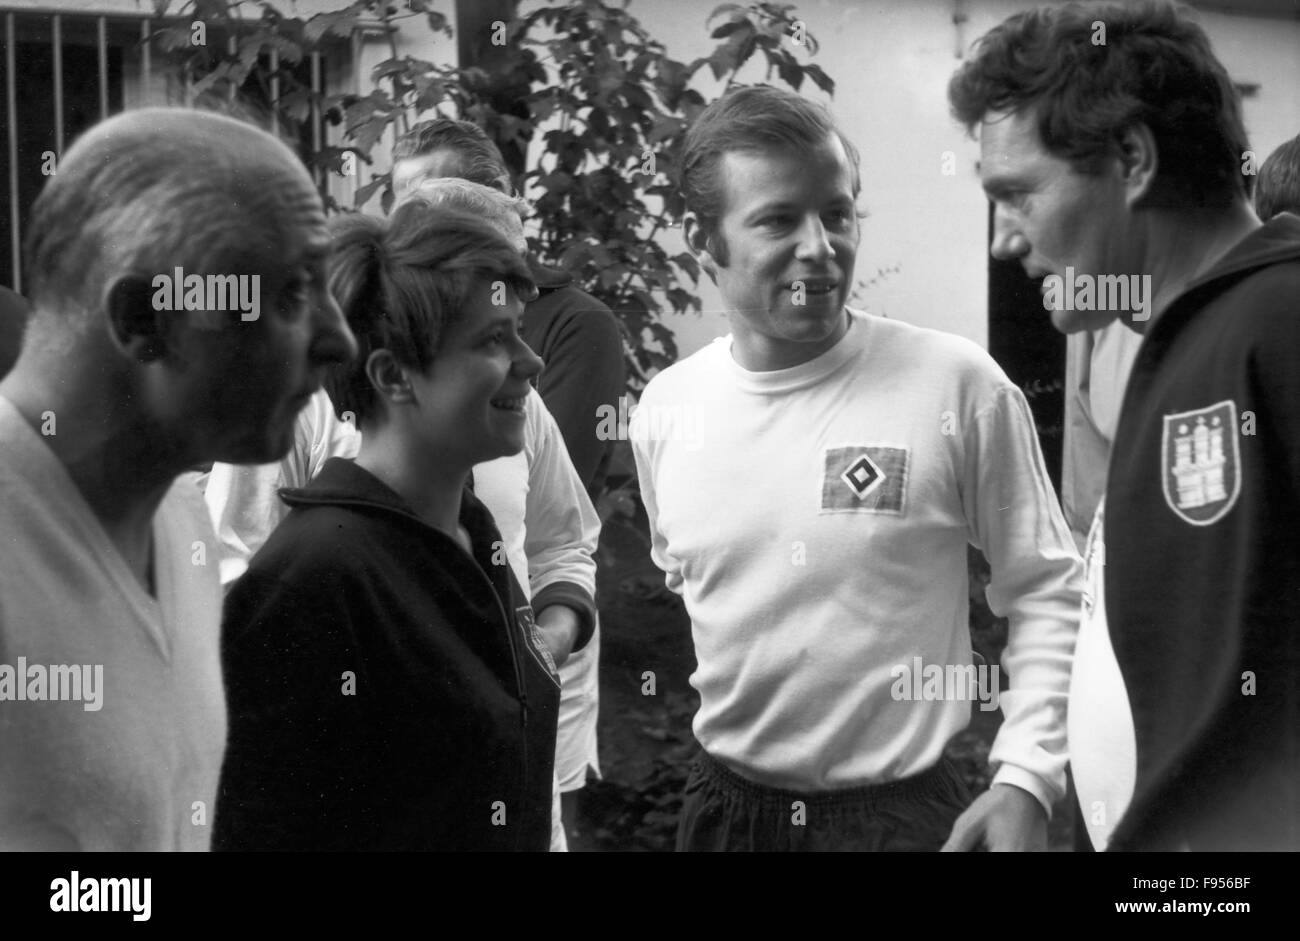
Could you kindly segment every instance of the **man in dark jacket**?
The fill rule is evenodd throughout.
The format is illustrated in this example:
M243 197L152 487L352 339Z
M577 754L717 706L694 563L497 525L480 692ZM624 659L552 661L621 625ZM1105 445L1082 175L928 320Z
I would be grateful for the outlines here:
M989 33L949 87L956 117L981 133L981 181L994 206L993 256L1020 260L1029 276L1044 278L1045 304L1060 330L1099 329L1117 318L1145 336L1127 386L1113 445L1105 502L1097 512L1086 553L1088 587L1076 653L1069 714L1071 758L1083 817L1097 849L1300 849L1300 543L1294 531L1300 503L1300 221L1285 214L1263 226L1251 209L1244 159L1248 149L1236 91L1202 29L1169 2L1048 7L1015 15Z

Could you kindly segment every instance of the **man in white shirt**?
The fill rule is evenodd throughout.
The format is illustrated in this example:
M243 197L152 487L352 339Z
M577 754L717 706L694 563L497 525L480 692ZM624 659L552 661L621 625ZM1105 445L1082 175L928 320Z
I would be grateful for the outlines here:
M692 618L698 665L692 680L702 699L693 727L704 754L687 785L678 849L1043 849L1051 806L1064 794L1064 708L1078 615L1080 563L1045 472L1025 398L983 350L959 338L846 309L858 241L856 154L822 108L778 88L754 87L731 92L705 110L688 133L681 162L687 243L722 290L733 334L657 375L646 387L630 431L657 562ZM946 742L968 724L971 707L995 708L999 700L998 670L973 667L968 627L967 542L982 548L992 565L989 605L1012 622L1003 662L1012 684L1000 697L1005 719L989 758L998 767L991 789L973 802L942 753Z
M218 640L221 610L214 541L200 495L183 471L205 462L274 461L290 447L295 413L319 386L324 368L355 356L356 344L326 288L323 263L328 246L323 205L294 153L265 132L224 117L181 110L146 109L115 117L91 129L69 150L33 206L26 244L32 309L18 362L0 385L0 742L0 850L207 850L227 729Z

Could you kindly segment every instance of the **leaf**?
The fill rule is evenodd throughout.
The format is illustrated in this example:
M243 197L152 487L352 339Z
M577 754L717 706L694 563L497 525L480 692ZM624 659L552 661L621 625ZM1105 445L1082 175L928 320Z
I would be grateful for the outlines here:
M280 110L288 119L296 123L305 122L310 116L311 99L310 92L303 88L299 87L281 95L277 103Z
M748 29L753 32L753 26L746 20L734 20L723 24L718 27L710 34L711 38L718 39L724 38L742 29Z
M307 43L314 45L318 43L327 35L332 35L348 38L361 22L358 7L363 4L354 4L344 9L336 12L317 14L305 22L303 29L304 38Z
M354 207L360 209L372 198L375 192L388 184L389 176L387 174L373 177L371 181L358 189L354 202Z
M722 3L713 10L706 19L706 23L711 21L723 13L727 13L743 9L742 4L732 3Z
M679 118L666 116L658 120L651 131L647 136L647 142L652 146L670 138L684 130L686 123Z
M729 72L733 71L737 66L736 56L729 46L723 44L707 60L716 80L720 80Z
M413 67L413 65L422 64L432 66L432 63L419 63L415 60L398 57L383 60L372 67L370 78L372 82L377 83L394 75L401 75L423 71Z
M435 32L442 32L449 38L453 38L453 31L445 14L434 11L427 12L427 19L431 30Z
M804 70L791 58L787 56L776 60L777 69L781 79L791 86L795 91L799 90L804 78Z
M573 178L568 174L561 171L554 171L537 180L537 184L551 193L558 194L570 191L573 187Z
M739 44L739 48L735 54L735 63L734 68L738 71L748 60L752 55L755 50L757 43L757 37L752 34L749 37Z
M376 116L354 130L351 136L355 142L358 149L367 156L385 132L392 118L388 116Z
M187 54L191 52L190 43L190 30L177 27L169 27L154 31L150 37L161 52L174 52L178 50Z
M834 81L827 76L820 67L811 64L804 66L804 72L817 86L822 91L833 95L835 87Z

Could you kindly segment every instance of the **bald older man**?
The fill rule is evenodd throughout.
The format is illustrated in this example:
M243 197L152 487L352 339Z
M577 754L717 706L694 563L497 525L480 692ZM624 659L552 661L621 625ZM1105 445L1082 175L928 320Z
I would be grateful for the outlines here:
M304 168L284 145L259 130L222 116L153 108L118 116L91 129L70 151L33 206L26 246L32 310L18 361L0 388L0 849L207 850L227 727L219 651L220 594L216 548L201 496L181 472L208 461L259 462L280 458L290 446L296 413L319 386L324 368L355 356L355 343L326 289L322 262L328 245L323 207Z

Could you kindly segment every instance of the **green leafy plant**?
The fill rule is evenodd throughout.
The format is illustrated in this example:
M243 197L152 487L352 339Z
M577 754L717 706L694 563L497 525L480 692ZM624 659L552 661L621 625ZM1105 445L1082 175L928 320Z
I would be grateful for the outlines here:
M674 59L627 8L598 0L554 2L504 20L499 43L480 62L453 67L398 54L396 31L421 18L436 34L451 39L450 24L424 0L358 0L304 20L286 15L270 1L154 0L155 12L170 24L153 35L158 52L193 98L248 101L291 136L315 111L343 132L341 144L311 147L299 141L305 160L323 175L373 163L372 151L390 127L400 134L417 121L438 114L470 119L482 125L512 163L518 189L531 199L530 246L541 262L562 267L615 312L624 331L631 389L638 392L652 373L677 359L675 340L661 313L699 311L697 262L688 252L668 253L656 237L680 224L684 206L673 180L684 132L708 101L691 83L703 68L730 89L750 62L766 66L764 81L779 80L799 91L807 82L831 94L835 83L807 59L819 46L789 3L720 4L707 19L717 43L711 54L686 63ZM369 93L313 94L307 67L310 52L332 54L360 27L385 34L393 55L373 67ZM379 196L384 212L393 201L387 174L373 174L357 191L354 209ZM203 22L211 36L205 46L192 43L195 22Z

